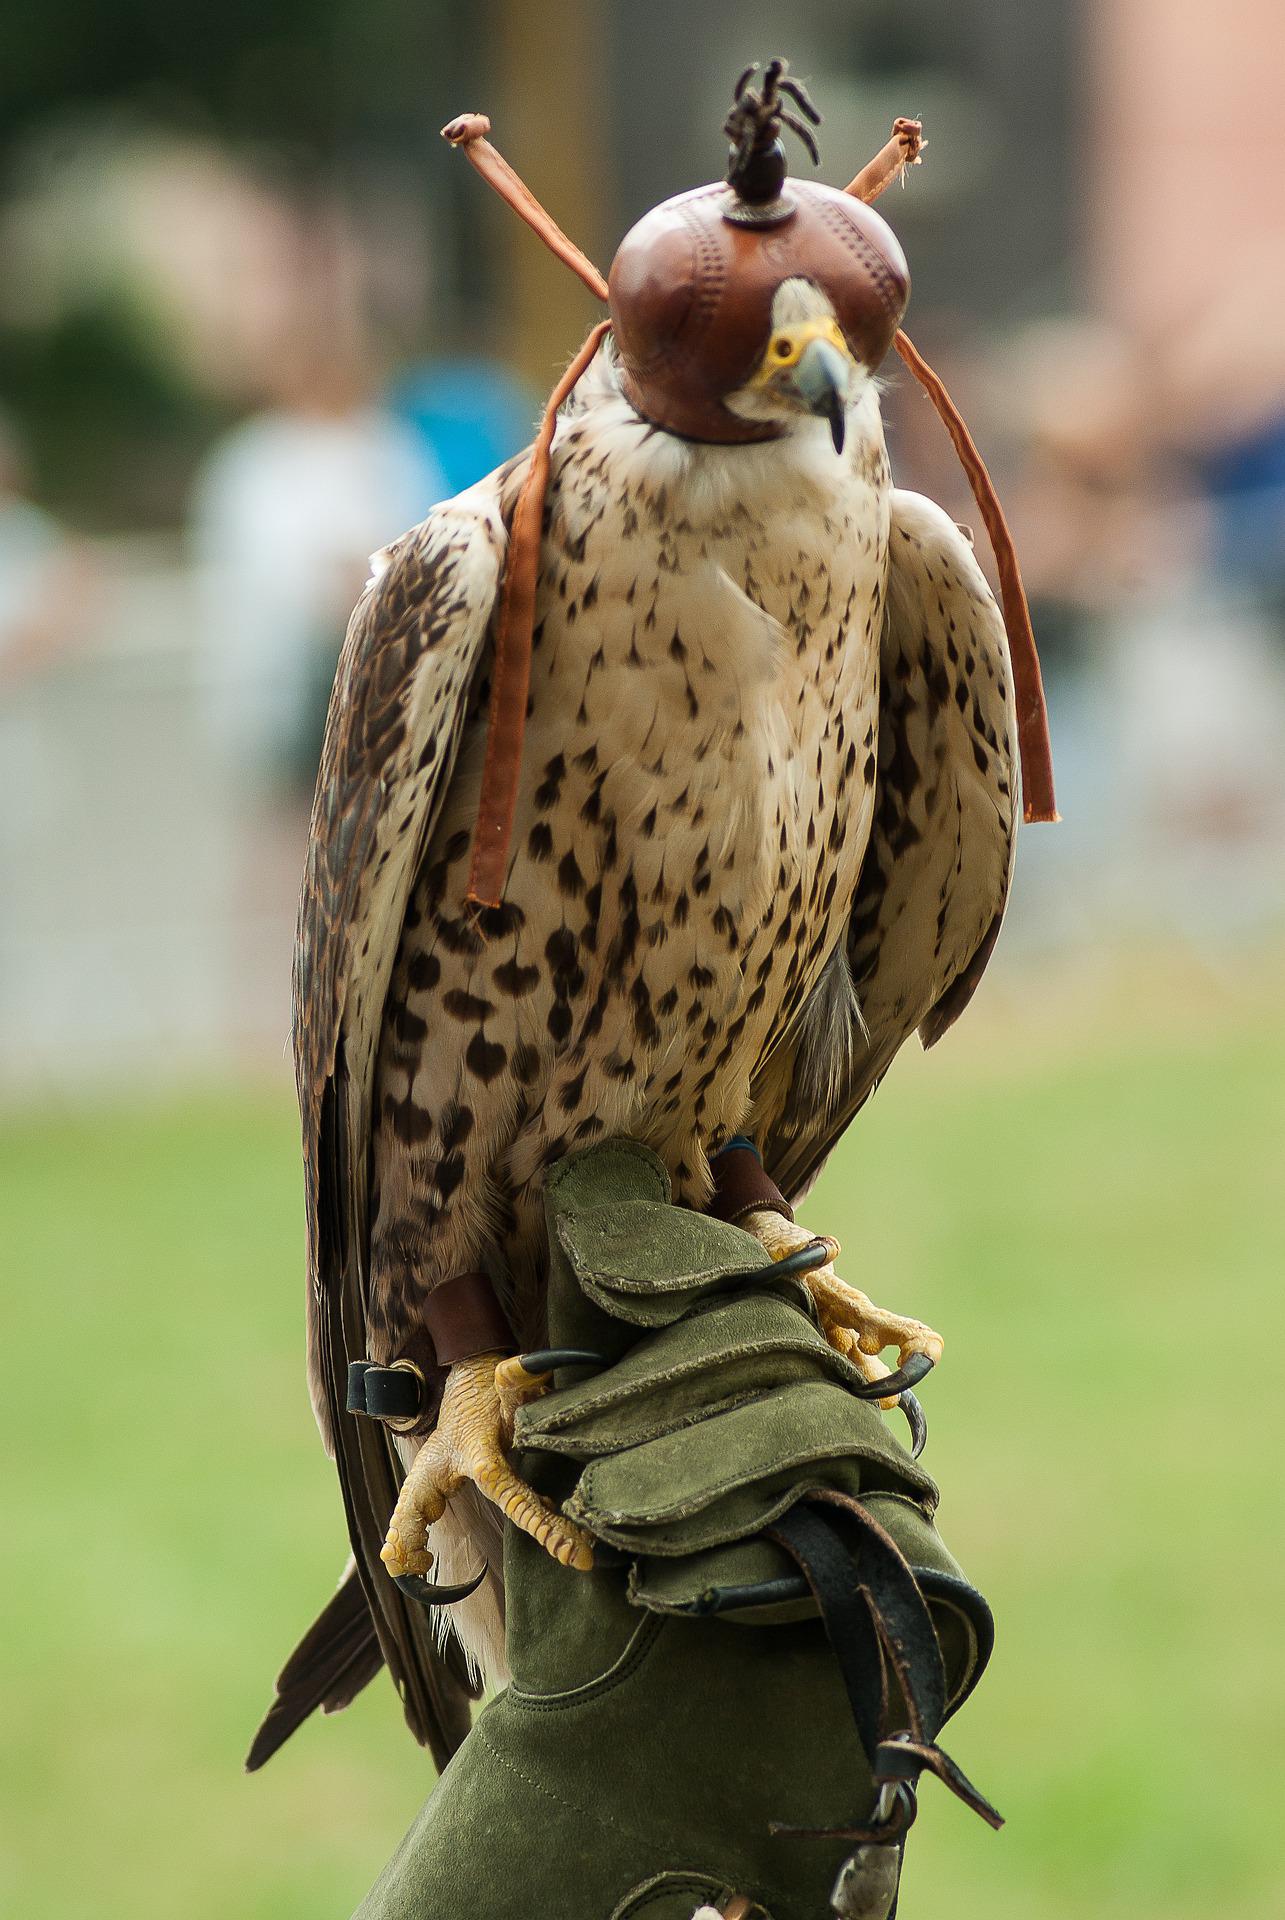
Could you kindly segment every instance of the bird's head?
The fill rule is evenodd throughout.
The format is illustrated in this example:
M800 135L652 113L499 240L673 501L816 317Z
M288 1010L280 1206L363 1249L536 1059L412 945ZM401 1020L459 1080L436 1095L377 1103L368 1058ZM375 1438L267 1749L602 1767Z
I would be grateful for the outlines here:
M742 76L726 130L733 144L727 180L669 199L642 218L622 240L609 275L610 303L623 392L643 418L686 439L727 444L779 438L810 417L828 421L836 451L842 451L846 410L887 353L909 297L909 272L901 247L885 221L860 199L826 186L787 178L780 128L783 121L815 143L784 95L815 121L814 109L780 62L772 62L759 93Z
M843 452L848 407L869 377L869 371L851 349L828 296L811 282L797 277L784 281L773 297L770 332L765 353L746 384L724 396L723 404L736 418L788 432L802 417L826 420L836 453Z

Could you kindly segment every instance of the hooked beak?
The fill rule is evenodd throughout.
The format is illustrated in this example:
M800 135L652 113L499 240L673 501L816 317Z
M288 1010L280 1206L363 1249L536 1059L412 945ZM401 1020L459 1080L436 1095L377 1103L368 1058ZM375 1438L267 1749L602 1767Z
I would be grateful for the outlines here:
M805 348L792 372L792 384L806 408L813 416L827 418L836 454L842 454L845 439L846 409L851 363L839 349L827 339L819 338L811 341Z

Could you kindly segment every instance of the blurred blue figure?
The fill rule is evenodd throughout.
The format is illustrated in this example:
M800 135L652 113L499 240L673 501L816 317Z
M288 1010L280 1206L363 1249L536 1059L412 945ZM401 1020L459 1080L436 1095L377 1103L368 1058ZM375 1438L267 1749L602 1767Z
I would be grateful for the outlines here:
M284 342L264 378L264 406L221 437L208 451L194 485L189 511L190 539L205 605L206 721L219 744L243 767L311 794L335 667L351 610L363 591L371 554L415 524L452 489L421 436L370 397L365 367L354 354L309 339Z
M1215 559L1219 570L1234 582L1266 595L1277 608L1285 604L1285 414L1278 414L1263 425L1217 448L1201 462L1201 476L1208 490L1215 515Z
M422 437L434 463L443 475L448 496L469 487L529 442L541 402L531 389L504 365L478 357L428 363L405 373L395 382L386 399L390 412Z

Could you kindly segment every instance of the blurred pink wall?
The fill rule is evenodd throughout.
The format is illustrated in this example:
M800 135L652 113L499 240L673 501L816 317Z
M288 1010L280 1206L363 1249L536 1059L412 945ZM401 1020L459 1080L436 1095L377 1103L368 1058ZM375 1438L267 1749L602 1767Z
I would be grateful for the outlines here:
M1195 432L1212 438L1262 418L1285 402L1285 118L1280 101L1285 75L1285 4L1274 0L1089 0L1083 21L1092 73L1085 239L1093 294L1102 312L1129 328L1157 357L1170 405L1189 412Z

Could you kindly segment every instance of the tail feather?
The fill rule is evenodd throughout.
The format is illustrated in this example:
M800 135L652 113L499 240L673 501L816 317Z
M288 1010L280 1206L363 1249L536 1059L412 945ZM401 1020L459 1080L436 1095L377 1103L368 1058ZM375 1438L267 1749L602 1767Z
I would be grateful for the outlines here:
M276 1681L276 1697L256 1732L244 1765L247 1772L257 1771L317 1708L331 1714L347 1707L384 1665L374 1625L356 1570L350 1562L338 1590L287 1660Z

